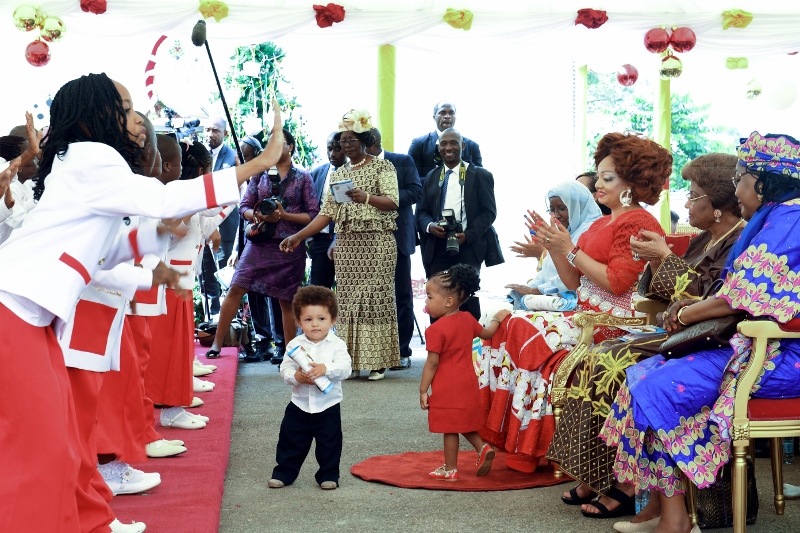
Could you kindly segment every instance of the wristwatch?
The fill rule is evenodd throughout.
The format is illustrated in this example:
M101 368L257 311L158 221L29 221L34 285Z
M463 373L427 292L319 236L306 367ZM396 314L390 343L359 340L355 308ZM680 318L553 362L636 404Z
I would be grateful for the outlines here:
M580 249L577 245L566 255L566 257L570 263L574 265L574 260L576 256Z

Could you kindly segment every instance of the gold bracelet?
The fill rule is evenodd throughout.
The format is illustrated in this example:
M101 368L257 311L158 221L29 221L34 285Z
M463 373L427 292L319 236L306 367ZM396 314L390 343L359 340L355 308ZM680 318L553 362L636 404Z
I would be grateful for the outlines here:
M369 203L370 198L370 194L368 193L367 192L365 203L366 204L368 205Z
M676 314L676 318L679 323L680 324L685 327L691 326L689 325L691 324L687 324L682 321L680 317L681 317L682 312L689 306L684 306L680 308Z
M492 318L491 320L490 318L490 323L493 322L493 321L498 323L499 324L503 323L498 319L496 318Z

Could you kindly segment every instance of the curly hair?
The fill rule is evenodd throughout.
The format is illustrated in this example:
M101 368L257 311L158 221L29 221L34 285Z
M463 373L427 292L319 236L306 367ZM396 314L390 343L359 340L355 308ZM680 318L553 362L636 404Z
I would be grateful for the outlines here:
M351 131L358 139L361 144L366 148L371 147L376 141L374 134L371 129L362 133L358 133ZM341 136L344 132L336 132L334 136L334 140L335 146L340 147L339 143Z
M472 296L476 291L480 289L480 283L479 272L475 267L464 264L457 264L447 270L436 273L430 278L432 280L448 294L456 294L462 303Z
M694 182L706 192L713 208L732 213L738 217L742 216L738 201L735 195L735 187L732 182L731 178L736 172L737 156L720 153L708 153L696 158L682 168L681 175L684 180Z
M298 289L293 299L292 304L293 312L295 317L299 322L303 308L310 306L318 306L326 308L334 321L338 316L338 303L336 295L330 288L313 285L309 285Z
M602 160L609 156L614 160L616 174L631 187L634 201L652 205L657 202L664 184L669 178L672 171L673 158L670 152L652 140L639 136L615 132L607 134L601 138L594 154L595 165L598 166Z
M211 154L205 146L201 143L194 141L192 145L187 146L181 142L182 156L182 171L179 180L184 180L193 179L199 177L200 172L211 166L213 160Z
M800 197L800 179L794 178L790 176L775 172L762 170L750 172L758 177L754 186L757 193L762 196L762 204L766 204L770 202L777 202Z
M142 174L142 168L139 158L142 148L128 136L126 114L121 97L113 82L105 73L86 75L68 82L61 87L52 101L50 112L51 127L42 142L43 147L42 158L36 177L38 182L34 188L34 199L39 200L44 192L46 178L51 172L53 163L56 157L62 158L68 150L70 143L88 141L106 144L116 150L124 159L133 173Z

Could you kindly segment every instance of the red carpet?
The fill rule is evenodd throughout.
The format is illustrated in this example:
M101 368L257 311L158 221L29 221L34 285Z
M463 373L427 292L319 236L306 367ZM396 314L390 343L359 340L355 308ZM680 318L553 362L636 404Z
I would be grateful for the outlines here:
M459 451L459 482L448 482L431 479L427 474L443 464L443 451L434 452L408 452L396 455L375 456L355 465L350 469L352 474L367 481L379 482L403 488L478 492L489 491L515 490L554 485L568 481L570 478L555 479L552 474L552 468L544 459L533 474L523 473L509 469L505 464L505 453L497 453L490 473L482 477L475 476L475 467L476 455L474 451Z
M146 472L159 472L163 482L151 491L142 495L126 495L114 497L111 505L118 519L128 524L133 520L144 522L147 526L147 533L202 533L218 531L221 505L230 446L230 435L238 359L236 348L224 348L221 358L211 360L203 357L207 349L196 344L195 352L202 363L215 364L218 368L214 373L200 378L217 384L213 391L195 394L205 402L203 406L189 411L210 417L210 421L206 427L199 430L165 429L158 424L160 409L156 409L156 429L167 439L179 439L184 441L188 451L177 457L154 459L133 466Z

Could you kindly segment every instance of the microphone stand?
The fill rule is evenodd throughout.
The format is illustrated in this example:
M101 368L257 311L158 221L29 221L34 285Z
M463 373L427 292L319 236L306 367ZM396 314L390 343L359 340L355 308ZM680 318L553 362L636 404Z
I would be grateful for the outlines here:
M228 122L231 128L231 132L239 159L243 163L244 161L243 154L239 144L238 138L236 134L235 129L224 94L215 66L207 39L204 42L218 89Z

